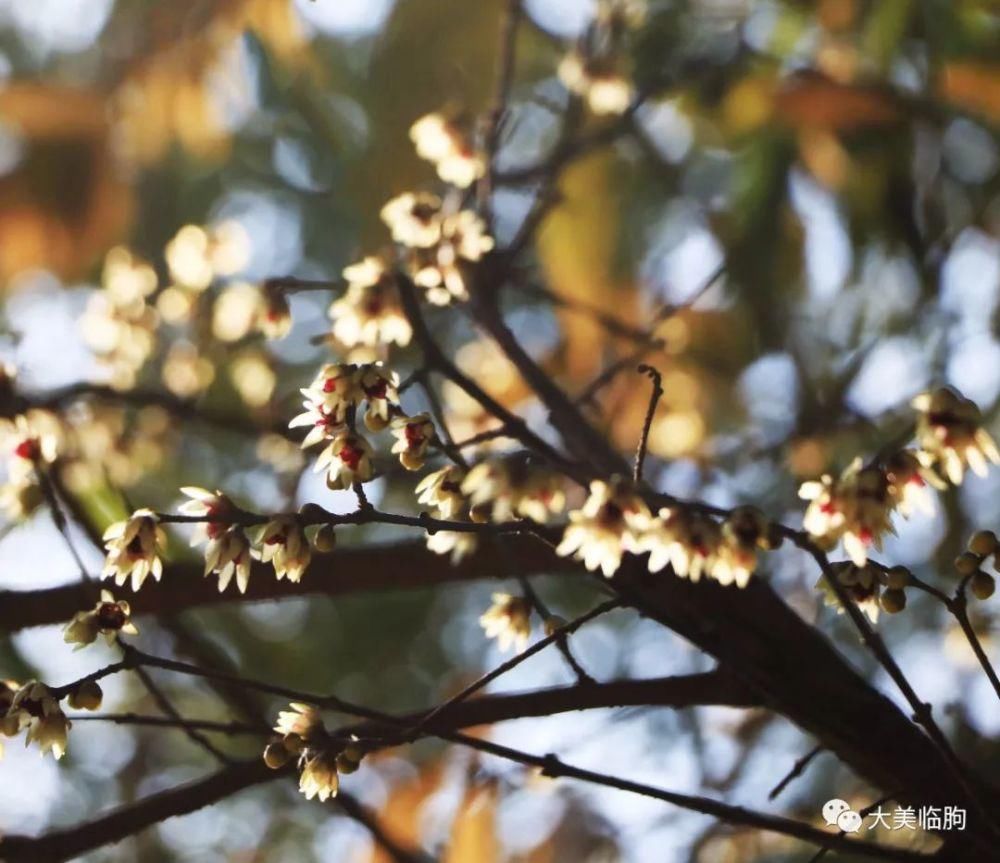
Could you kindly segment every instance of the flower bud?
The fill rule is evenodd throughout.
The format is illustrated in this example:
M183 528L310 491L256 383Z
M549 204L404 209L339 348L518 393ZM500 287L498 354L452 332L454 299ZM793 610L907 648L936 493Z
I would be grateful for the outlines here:
M283 741L283 746L291 753L300 753L305 747L305 741L297 733L289 733L284 736Z
M266 765L271 769L279 769L287 764L292 754L280 740L267 744L263 752L263 759Z
M101 705L103 697L103 692L99 684L94 681L84 681L75 690L71 691L68 697L69 706L75 709L88 710L93 711L99 709Z
M959 575L964 576L969 576L976 572L979 568L982 559L977 555L970 552L964 552L955 559L954 566Z
M338 755L336 759L336 766L339 773L344 775L356 772L360 765L360 759L355 760L349 756L346 750Z
M910 583L911 577L911 573L906 567L900 566L892 566L886 573L886 584L889 589L894 590L901 590Z
M491 504L481 504L470 508L470 520L476 523L484 524L489 522L492 510Z
M313 546L318 552L325 553L333 551L336 545L336 536L334 527L328 523L320 526L313 539Z
M546 636L552 636L557 630L566 625L567 621L564 618L557 615L550 615L543 621L543 626Z
M992 596L995 590L995 579L990 575L984 572L977 572L972 578L970 582L970 587L972 592L977 599L984 600Z
M893 589L891 588L884 591L881 595L879 600L882 608L889 614L894 614L900 612L905 608L907 600L905 592L900 589Z
M968 548L970 552L981 557L986 557L995 552L998 547L998 541L996 536L992 531L982 530L973 535L968 544Z

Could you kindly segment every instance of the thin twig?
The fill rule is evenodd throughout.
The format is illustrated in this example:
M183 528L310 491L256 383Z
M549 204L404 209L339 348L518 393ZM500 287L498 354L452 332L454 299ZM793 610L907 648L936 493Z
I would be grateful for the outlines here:
M768 795L768 800L773 800L796 778L803 774L806 768L824 749L822 745L818 745L795 761L791 769L772 789Z
M633 477L636 483L641 483L644 463L647 453L649 434L658 403L664 392L662 385L662 376L658 370L651 365L644 364L637 366L637 371L649 377L652 382L653 386L635 458Z

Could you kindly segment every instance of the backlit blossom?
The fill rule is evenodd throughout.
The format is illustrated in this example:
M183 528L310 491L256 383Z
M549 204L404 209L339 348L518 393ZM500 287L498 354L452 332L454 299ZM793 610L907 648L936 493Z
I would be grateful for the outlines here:
M138 509L129 519L110 525L103 535L107 555L101 578L114 578L117 585L122 586L131 577L132 590L138 591L149 574L157 581L162 576L162 562L159 555L166 543L166 535L152 510Z
M19 414L11 420L0 420L0 445L7 456L8 474L12 481L21 481L34 475L38 466L52 463L57 458L58 446L59 422L55 417L44 411L32 411L28 414Z
M419 503L432 507L440 518L452 520L466 507L466 499L461 489L467 471L457 465L446 465L446 466L424 477L416 487L417 499Z
M355 482L366 482L374 477L373 450L369 442L357 433L345 431L334 438L318 457L314 468L315 472L326 471L328 488L334 490L351 488Z
M397 439L392 448L392 454L398 454L402 465L408 470L418 470L423 466L428 448L435 437L435 429L431 417L426 413L421 413L411 417L400 416L393 419L391 424L392 432Z
M50 689L43 684L36 681L30 681L21 687L14 695L7 713L7 721L15 729L14 734L27 728L26 743L36 742L42 755L50 751L58 761L65 754L70 723Z
M30 517L45 501L43 491L35 478L29 477L24 479L5 483L0 486L0 508L8 520L15 522L23 521Z
M486 166L484 157L474 149L466 136L456 124L440 113L431 113L417 120L410 129L410 137L419 156L435 164L439 178L459 188L466 188L485 174Z
M229 498L221 491L211 492L203 488L188 486L180 489L182 493L190 499L178 507L178 513L205 520L195 524L190 544L194 547L216 538L229 528L233 517L239 511Z
M423 192L408 192L394 198L384 205L380 214L383 221L390 229L394 241L412 248L428 248L438 243L442 233L441 200L435 195Z
M238 526L231 526L209 540L205 554L205 576L213 573L218 576L218 589L220 593L224 591L235 575L239 593L245 593L248 585L251 568L251 547L243 529Z
M287 738L294 735L297 740L291 741L296 748L300 743L309 746L324 741L327 735L320 713L314 706L298 702L294 702L289 705L290 709L279 712L277 721L273 730Z
M879 614L879 601L885 581L885 572L873 562L860 566L850 562L832 563L833 571L839 584L843 586L848 596L869 618L873 623L877 621ZM844 609L835 592L825 577L821 577L815 585L822 592L825 605L838 608L838 613L844 613Z
M398 406L399 398L398 390L399 380L395 372L388 371L378 362L359 367L357 383L367 403L364 418L365 425L372 432L380 431L388 425L393 410Z
M977 405L947 386L915 397L911 404L918 412L916 437L920 450L919 456L926 465L935 467L955 486L962 482L966 465L978 476L986 476L990 463L1000 465L1000 452L988 432L981 427L982 415Z
M321 405L326 414L333 417L339 422L343 422L349 409L358 405L364 394L359 384L359 371L356 365L345 363L331 363L323 366L303 394Z
M527 645L531 631L531 606L526 598L498 592L492 594L493 605L478 619L487 637L497 639L499 650L506 651L512 647L521 652Z
M300 775L299 790L309 800L316 798L323 802L336 795L339 787L339 778L337 768L337 754L332 750L325 750L304 759Z
M64 640L68 643L75 643L78 649L95 641L99 635L104 635L109 644L114 643L116 636L120 633L134 635L139 633L130 618L130 604L125 601L116 601L111 591L101 590L100 601L90 610L76 613L64 631Z
M627 110L634 96L634 90L630 81L616 69L615 61L607 58L587 57L575 49L565 56L558 67L558 77L568 90L584 99L591 111L597 115L620 115Z
M478 538L475 532L446 530L437 530L433 534L429 534L426 541L427 548L435 554L444 555L449 555L451 563L456 564L475 551L478 545Z
M931 487L942 490L947 486L933 470L923 465L916 453L910 450L903 450L889 456L884 464L889 484L889 491L899 512L906 518L918 510L929 515L935 512Z
M492 521L508 521L518 518L529 518L540 523L546 522L551 514L561 512L565 502L565 496L560 486L559 477L546 468L533 464L521 454L502 458L488 459L473 467L463 483L462 490L473 507L487 507Z
M380 258L368 257L342 271L348 285L344 295L333 303L329 310L333 336L346 347L375 346L394 343L400 346L407 346L412 336L412 329L403 311L395 275Z
M658 572L670 564L675 574L695 582L699 581L702 575L712 575L718 560L722 536L720 526L709 517L680 508L663 508L635 543L636 551L650 551L648 567L651 572Z
M480 217L471 211L462 211L444 218L442 225L440 241L434 246L416 254L415 283L424 289L427 300L435 305L446 305L455 300L463 301L468 299L467 282L467 269L470 264L478 261L494 247L494 239L485 231L485 224Z
M850 559L858 566L864 566L870 548L881 549L884 535L895 532L891 523L891 516L895 503L891 494L889 480L884 470L876 466L863 467L859 457L836 479L826 474L818 481L806 482L800 487L799 496L810 502L803 520L804 528L822 548L831 549L841 540Z
M636 537L649 525L650 515L644 502L624 480L616 479L609 483L598 480L591 482L589 496L582 508L569 513L570 522L557 549L557 554L564 556L572 555L583 562L587 569L594 571L599 569L608 577L612 576L620 566L622 556L627 547L633 547Z
M284 291L265 287L260 293L260 297L255 316L255 324L257 328L268 340L282 340L290 331L293 324L289 303Z
M183 226L165 248L165 256L170 275L181 287L196 291L205 290L217 276L233 275L245 267L250 257L249 237L242 225L234 221L226 221L207 229L196 225Z
M278 581L286 577L292 582L299 582L311 559L311 549L303 530L297 519L290 516L279 516L268 522L258 530L255 539L260 560L273 565Z

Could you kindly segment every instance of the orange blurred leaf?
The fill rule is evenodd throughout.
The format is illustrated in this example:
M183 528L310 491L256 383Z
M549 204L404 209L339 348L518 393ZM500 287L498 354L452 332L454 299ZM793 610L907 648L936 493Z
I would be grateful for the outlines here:
M968 62L952 62L945 66L941 77L940 92L942 97L958 106L983 115L994 121L1000 121L1000 65L995 64Z
M452 827L450 842L441 859L441 863L496 863L499 859L499 851L496 833L496 814L497 792L495 784L491 783L487 785L468 789Z

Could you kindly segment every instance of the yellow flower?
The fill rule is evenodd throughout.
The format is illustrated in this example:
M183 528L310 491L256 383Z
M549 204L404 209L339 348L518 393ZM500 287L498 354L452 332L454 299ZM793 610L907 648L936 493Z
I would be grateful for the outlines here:
M333 337L346 347L373 346L395 343L401 346L407 345L412 337L412 328L403 312L395 273L379 258L369 257L343 270L343 276L349 282L345 294L330 306L329 315L333 323L332 331Z
M859 567L851 562L842 562L831 565L839 584L843 586L848 596L873 623L877 622L879 614L879 601L885 578L883 570L872 562ZM816 587L822 592L825 605L836 608L841 615L845 611L834 591L824 576L816 582Z
M467 503L461 489L466 473L464 469L456 465L448 465L428 475L416 486L417 502L433 507L440 518L450 520L458 516Z
M527 645L531 631L531 605L524 597L516 597L502 592L492 593L493 605L478 619L488 638L496 638L500 651L506 651L513 646L521 652Z
M255 542L258 546L260 560L265 563L272 563L278 580L285 578L294 583L299 582L311 559L311 549L303 530L296 518L289 516L279 516L266 523L258 530Z
M279 712L277 721L273 730L287 738L293 736L297 739L291 742L308 746L324 741L327 735L320 713L314 706L305 703L293 702L288 706L292 709Z
M494 247L494 240L486 231L484 221L472 211L462 211L444 218L441 227L439 242L432 248L420 251L415 258L414 282L425 289L427 300L435 305L447 305L454 300L467 301L466 272L468 265L478 261Z
M474 532L468 531L439 530L427 536L426 544L429 551L441 555L450 555L451 564L457 564L468 555L476 550L478 543L478 537Z
M218 589L220 593L224 591L234 576L240 593L245 593L248 585L251 567L251 551L249 542L242 528L237 526L231 526L210 540L206 548L205 575L215 573L218 577Z
M491 519L499 522L512 520L516 518L529 518L540 523L546 522L550 514L562 511L566 498L560 487L559 477L548 470L532 463L521 455L484 460L470 470L462 485L462 490L473 507L488 507Z
M130 620L130 604L125 601L116 601L110 591L102 590L99 602L89 611L77 612L64 631L64 640L68 643L76 643L78 649L94 642L99 634L103 634L109 644L113 643L118 633L133 635L138 634L138 630Z
M101 578L113 577L118 586L123 586L130 576L132 589L138 591L149 574L158 581L162 574L162 562L159 555L166 542L166 536L153 511L144 508L136 511L129 519L110 525L103 535L107 556Z
M365 483L374 477L373 449L366 439L357 433L346 431L334 438L328 446L319 454L314 468L315 472L327 471L327 486L333 490L351 488L355 482Z
M191 499L179 506L178 511L184 515L203 518L203 522L195 523L190 544L194 547L217 538L229 528L232 517L237 513L237 508L222 491L211 492L203 488L190 486L179 489L182 493Z
M391 412L398 404L399 398L398 391L399 379L395 372L388 371L379 363L371 363L360 367L357 376L357 383L367 402L364 420L366 427L371 431L376 432L385 428L389 423Z
M397 439L391 450L393 454L398 454L402 465L408 470L418 470L423 466L428 448L435 437L435 429L431 417L426 413L421 413L412 417L400 416L393 419L391 425L393 434Z
M339 779L337 769L337 754L331 751L322 751L305 760L301 771L299 788L302 793L309 801L315 797L324 802L337 794L339 786Z
M634 89L630 81L615 69L615 62L612 58L586 57L577 50L573 50L563 58L558 67L557 73L560 80L569 91L585 100L591 111L597 115L621 115L627 110L634 96Z
M380 214L383 221L390 229L394 241L411 248L429 248L438 243L441 238L442 225L441 214L441 199L435 195L423 192L407 192L392 199L383 206Z
M288 299L283 291L265 288L260 291L260 298L255 317L256 328L269 340L282 340L290 331L293 323Z
M421 117L410 128L410 138L414 143L418 156L435 164L438 175L442 180L462 189L467 188L485 174L486 166L484 157L475 151L468 139L457 125L442 114L436 112Z
M65 754L70 723L48 687L36 681L29 681L14 694L7 714L15 733L27 727L26 744L37 742L42 755L50 751L58 761Z
M989 463L1000 465L1000 452L988 432L981 427L982 417L980 410L972 401L964 398L951 388L945 387L917 396L911 403L918 412L916 437L920 450L918 455L924 465L937 467L949 481L956 485L961 484L966 466L979 476L987 475Z
M619 569L624 550L633 548L637 536L649 525L650 515L645 504L626 481L617 478L608 483L596 479L590 486L590 495L582 508L569 513L570 522L557 549L557 554L564 556L572 555L583 562L587 569L593 571L599 569L609 578Z

